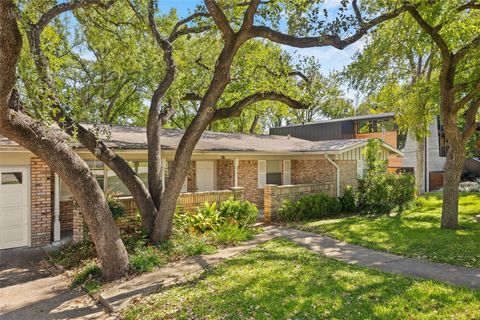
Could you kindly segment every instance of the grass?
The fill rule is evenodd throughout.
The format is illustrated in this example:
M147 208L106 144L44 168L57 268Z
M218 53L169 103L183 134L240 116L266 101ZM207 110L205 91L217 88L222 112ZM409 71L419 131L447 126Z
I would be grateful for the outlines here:
M462 194L460 198L459 215L460 228L456 230L444 230L439 228L441 215L442 195L436 192L417 199L411 209L395 216L377 216L371 217L357 216L297 223L290 225L295 228L319 234L324 234L349 243L364 246L372 249L386 251L406 256L427 259L431 261L469 267L480 267L480 225L474 221L475 214L480 214L480 194L468 193Z
M144 298L122 311L122 316L128 319L321 319L480 319L480 292L433 282L414 279L347 264L320 256L283 239L276 239L220 264L188 283L169 288L159 293Z
M129 255L131 275L151 272L171 262L178 261L187 257L203 254L211 254L216 252L218 248L228 245L233 245L251 239L255 233L255 229L240 229L234 226L226 225L218 230L203 234L186 232L182 230L175 230L172 239L157 247L152 245L141 231L133 229L122 233L122 239ZM76 244L71 244L58 251L51 253L49 258L54 264L62 266L72 277L72 287L82 286L87 292L92 293L98 292L105 283L101 280L102 276L94 246L89 240Z

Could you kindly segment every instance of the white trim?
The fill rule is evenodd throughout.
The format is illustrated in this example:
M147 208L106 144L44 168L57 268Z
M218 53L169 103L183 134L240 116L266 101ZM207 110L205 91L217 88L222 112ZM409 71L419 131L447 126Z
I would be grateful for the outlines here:
M239 159L234 159L234 187L238 187L238 173Z
M54 236L54 242L56 242L60 241L61 235L60 213L60 183L58 175L55 172L54 177L54 228L53 232Z
M266 185L266 181L267 169L266 160L258 160L258 189L262 189Z
M283 185L291 185L291 160L283 160L283 177L282 181Z
M336 169L336 193L337 197L340 197L340 167L333 161L327 156L329 155L325 155L325 157Z
M165 183L166 172L168 164L167 160L164 158L162 158L161 165L161 170L162 188L162 192L166 191L165 190L165 186L166 182ZM183 187L182 188L183 190Z

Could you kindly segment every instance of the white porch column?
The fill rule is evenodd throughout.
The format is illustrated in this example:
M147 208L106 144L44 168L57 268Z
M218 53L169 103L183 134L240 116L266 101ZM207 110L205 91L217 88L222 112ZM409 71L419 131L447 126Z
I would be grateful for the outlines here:
M54 242L60 241L61 235L61 227L59 218L60 216L60 183L58 175L55 172L54 179L54 231Z
M238 187L238 173L239 159L234 159L234 187Z
M165 189L165 180L167 167L167 163L166 159L162 158L161 172L162 180L162 193Z

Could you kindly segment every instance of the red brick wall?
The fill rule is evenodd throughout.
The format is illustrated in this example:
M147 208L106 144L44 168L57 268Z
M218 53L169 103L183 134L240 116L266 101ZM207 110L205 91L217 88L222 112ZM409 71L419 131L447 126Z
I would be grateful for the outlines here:
M217 160L216 165L216 172L217 170L216 177L217 181L216 186L217 184L217 190L227 190L232 187L234 186L234 161L232 160Z
M291 160L291 180L292 184L307 184L320 182L324 183L329 182L335 183L335 178L336 170L333 165L326 160L322 159L316 160Z
M32 158L30 163L31 181L31 247L38 247L50 244L52 235L52 220L53 218L51 184L53 179L52 172L46 163L37 158Z
M245 192L244 196L246 201L247 200L254 203L259 207L263 207L263 189L258 189L258 160L240 160L238 168L238 186L244 188Z
M197 188L196 183L196 163L195 161L191 161L189 170L187 174L187 192L196 192Z
M61 230L72 230L73 226L73 201L71 200L69 201L60 201L60 218Z

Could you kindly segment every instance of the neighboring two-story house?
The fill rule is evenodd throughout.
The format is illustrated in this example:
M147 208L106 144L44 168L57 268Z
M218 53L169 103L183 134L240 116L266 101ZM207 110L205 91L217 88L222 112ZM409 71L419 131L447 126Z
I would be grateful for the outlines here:
M378 114L359 116L321 121L297 125L293 125L269 129L271 135L288 135L298 138L315 141L351 139L379 138L391 146L403 151L404 156L394 155L390 155L388 165L390 170L415 170L417 144L414 138L409 134L404 134L400 133L395 122L395 113L381 113ZM426 190L432 190L437 189L443 185L443 173L448 147L442 125L437 117L430 125L430 136L425 139L425 175L424 175Z

